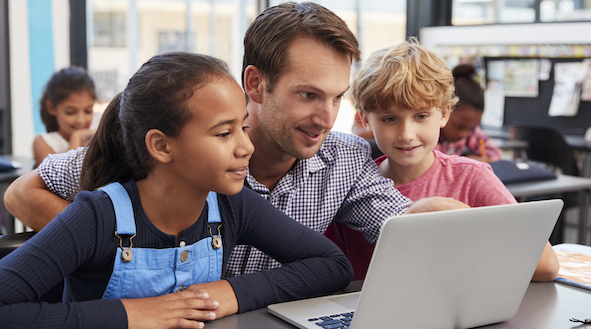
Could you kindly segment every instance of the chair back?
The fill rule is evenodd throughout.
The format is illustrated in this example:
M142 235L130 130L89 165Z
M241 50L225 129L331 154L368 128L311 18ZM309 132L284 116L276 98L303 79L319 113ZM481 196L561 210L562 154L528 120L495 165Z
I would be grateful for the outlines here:
M528 142L528 147L526 151L528 159L546 163L560 169L563 174L575 176L579 175L578 167L572 150L561 133L555 129L550 127L542 127L522 125L512 125L510 129L510 134L513 139L524 140Z

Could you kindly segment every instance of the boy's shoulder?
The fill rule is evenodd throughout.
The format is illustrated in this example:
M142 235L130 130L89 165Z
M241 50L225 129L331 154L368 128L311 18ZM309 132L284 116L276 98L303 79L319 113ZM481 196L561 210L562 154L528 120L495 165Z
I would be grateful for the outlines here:
M443 167L449 167L460 170L473 169L481 169L491 166L487 163L475 160L464 156L452 155L445 154L440 151L434 150L435 156L436 161Z

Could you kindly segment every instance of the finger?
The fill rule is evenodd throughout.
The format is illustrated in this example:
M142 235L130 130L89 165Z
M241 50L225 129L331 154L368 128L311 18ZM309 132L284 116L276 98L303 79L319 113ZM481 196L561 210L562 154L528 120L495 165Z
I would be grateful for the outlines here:
M204 328L204 324L203 322L191 320L183 319L177 319L170 325L167 327L174 328L182 328L180 329L189 328L199 328L197 329Z

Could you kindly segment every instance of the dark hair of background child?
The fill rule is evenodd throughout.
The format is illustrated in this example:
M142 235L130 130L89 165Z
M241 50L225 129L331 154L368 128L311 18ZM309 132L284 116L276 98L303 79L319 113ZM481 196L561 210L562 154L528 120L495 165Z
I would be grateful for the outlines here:
M469 105L479 111L484 111L484 92L480 85L480 83L474 79L474 75L476 75L476 69L473 65L467 64L460 64L452 70L456 92L459 99L458 103L454 107L459 108L465 105Z

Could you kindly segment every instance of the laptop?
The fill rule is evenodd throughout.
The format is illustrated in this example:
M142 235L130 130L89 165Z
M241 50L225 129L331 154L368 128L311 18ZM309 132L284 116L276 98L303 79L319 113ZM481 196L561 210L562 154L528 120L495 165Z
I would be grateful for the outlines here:
M361 292L328 296L269 305L268 312L300 328L321 328L327 323L326 328L338 328L337 320L344 324L344 328L358 329L379 328L468 328L496 323L511 319L516 313L525 294L538 262L563 206L563 200L555 199L514 204L396 216L385 221L378 239Z

